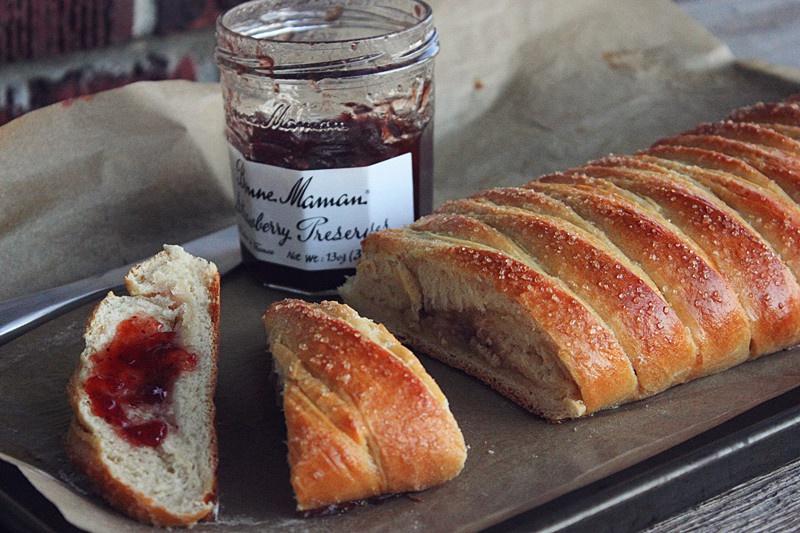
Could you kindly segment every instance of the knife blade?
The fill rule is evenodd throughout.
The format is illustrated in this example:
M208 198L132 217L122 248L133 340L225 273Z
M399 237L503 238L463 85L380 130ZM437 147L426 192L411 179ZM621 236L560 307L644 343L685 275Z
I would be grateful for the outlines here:
M0 346L37 326L87 302L105 295L107 291L123 287L123 277L138 261L78 281L25 296L19 297L0 303ZM187 252L215 263L221 276L237 266L241 261L238 230L236 224L187 242L181 245Z

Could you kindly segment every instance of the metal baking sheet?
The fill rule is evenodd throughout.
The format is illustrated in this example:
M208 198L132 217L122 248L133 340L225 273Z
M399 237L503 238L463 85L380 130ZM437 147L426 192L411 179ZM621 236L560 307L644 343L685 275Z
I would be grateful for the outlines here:
M800 387L795 389L746 412L719 426L643 462L490 527L486 531L502 533L534 531L561 532L584 531L607 532L623 532L641 529L659 522L692 505L750 479L767 473L786 464L800 456ZM13 533L32 533L75 532L80 531L64 520L55 506L36 491L13 465L0 462L0 528Z
M798 350L782 352L711 377L671 389L659 396L582 420L559 424L549 424L521 409L468 376L423 356L421 361L445 391L470 449L465 471L452 482L411 497L402 496L353 510L343 515L308 519L296 515L288 475L283 419L270 378L270 363L260 316L268 304L286 295L259 287L239 268L223 280L219 385L217 398L220 453L220 515L218 523L198 526L199 530L239 531L262 528L313 531L375 531L401 523L406 530L435 531L476 530L493 525L660 453L800 384ZM96 514L119 530L141 530L141 526L106 510L106 505L89 493L83 480L76 476L62 449L70 413L64 397L66 382L82 347L80 337L89 308L78 309L0 348L0 390L16 390L15 394L0 397L0 438L4 451L66 482L96 504L77 508L85 516ZM12 447L23 431L25 446Z

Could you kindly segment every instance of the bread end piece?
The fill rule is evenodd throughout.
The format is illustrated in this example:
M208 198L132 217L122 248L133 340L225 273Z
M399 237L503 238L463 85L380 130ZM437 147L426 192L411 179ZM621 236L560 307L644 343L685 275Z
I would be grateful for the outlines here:
M264 316L271 351L282 383L291 479L300 512L388 494L422 490L448 481L460 473L467 457L464 440L444 395L413 354L382 326L360 316L347 306L333 302L314 304L298 300L285 300L272 305Z

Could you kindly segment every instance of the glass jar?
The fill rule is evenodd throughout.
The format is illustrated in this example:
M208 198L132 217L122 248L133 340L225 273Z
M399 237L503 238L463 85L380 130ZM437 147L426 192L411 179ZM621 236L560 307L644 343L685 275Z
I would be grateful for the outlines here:
M306 293L331 292L351 274L360 255L360 242L369 232L406 225L432 209L433 135L433 60L439 48L430 6L420 0L382 0L377 6L373 0L257 0L233 8L217 19L217 61L220 68L236 206L245 266L264 284Z

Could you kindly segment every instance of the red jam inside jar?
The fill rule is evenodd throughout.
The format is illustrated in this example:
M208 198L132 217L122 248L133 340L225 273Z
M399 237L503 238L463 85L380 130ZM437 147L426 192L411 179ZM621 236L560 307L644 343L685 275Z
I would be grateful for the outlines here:
M169 399L175 382L182 372L195 370L197 363L197 356L176 345L174 331L163 331L163 325L152 317L134 316L123 321L118 325L113 339L106 348L92 356L93 367L92 374L84 385L90 400L92 412L114 427L119 435L135 446L158 447L163 441L169 432L169 425L163 418L163 407ZM130 415L133 409L145 411L156 416L143 420L134 420Z

